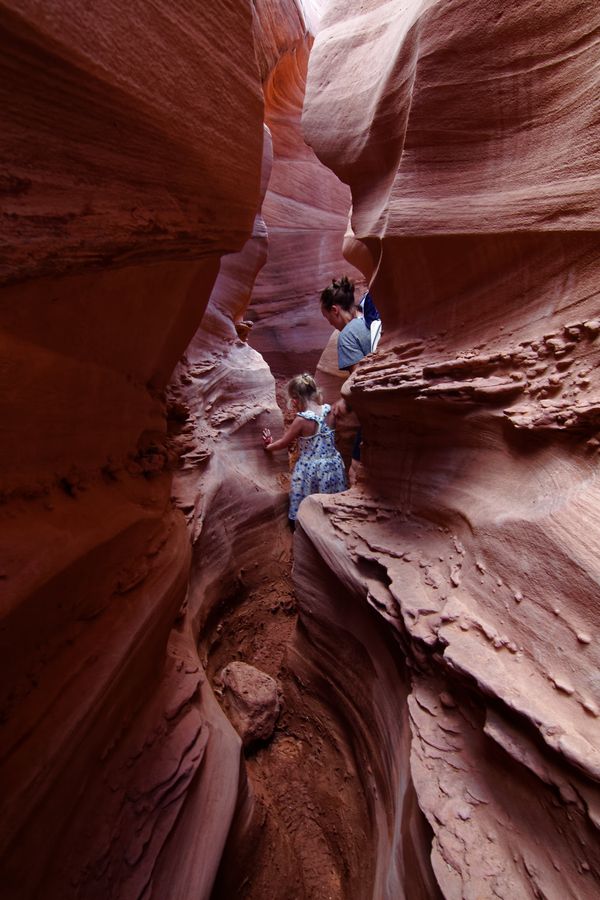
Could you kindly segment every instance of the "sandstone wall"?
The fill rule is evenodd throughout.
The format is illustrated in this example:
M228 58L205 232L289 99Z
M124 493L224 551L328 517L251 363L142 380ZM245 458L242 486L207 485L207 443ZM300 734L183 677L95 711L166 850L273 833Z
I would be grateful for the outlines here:
M192 635L172 628L186 594L191 554L184 518L170 503L173 457L167 435L164 387L204 314L223 253L239 250L250 234L259 200L263 131L263 102L250 5L228 4L200 11L188 4L121 7L5 2L0 9L2 122L1 229L2 460L1 556L2 756L0 767L3 803L0 845L2 891L12 898L44 897L138 897L169 882L169 896L208 895L238 792L239 742L218 712L213 721ZM195 851L173 868L168 839L176 822L186 819L182 803L190 790L207 826L189 842ZM222 754L236 763L216 780Z
M310 9L304 9L303 29L295 36L291 28L294 19L286 7L288 44L284 44L279 32L268 18L271 30L279 35L277 45L285 49L265 77L265 120L272 134L274 155L272 173L263 209L269 235L269 258L254 287L249 315L256 323L250 341L277 374L289 377L306 370L314 372L321 352L331 333L331 328L321 315L318 300L319 294L333 278L345 273L360 280L362 275L341 256L350 203L350 193L332 172L325 168L305 142L301 128L301 117L310 51L312 44L311 24L317 19ZM289 44L290 34L296 38Z
M201 11L188 6L117 9L4 4L0 12L2 43L3 152L1 289L4 417L11 435L2 445L2 746L3 819L0 838L1 880L11 898L50 897L208 897L236 809L253 812L240 760L240 741L221 712L203 672L202 634L222 603L264 578L288 548L286 464L266 457L259 442L262 425L281 426L272 377L261 357L238 337L255 278L266 259L266 226L258 210L272 170L270 135L263 137L265 79L294 106L298 166L285 170L297 182L306 153L297 133L307 55L318 4L262 1ZM311 166L326 185L338 182L312 157ZM285 129L273 131L285 157ZM340 244L347 211L336 218Z
M323 565L391 624L409 665L409 685L398 684L399 708L406 690L411 732L410 777L433 832L430 858L444 896L597 896L600 867L598 834L599 726L597 595L600 582L599 480L598 153L597 8L589 3L503 5L499 3L334 3L329 6L313 49L303 122L308 142L352 191L354 242L347 243L353 260L372 278L372 293L383 315L384 333L378 354L361 365L346 388L365 428L363 485L338 500L308 500L299 519L305 534L297 551L321 555ZM300 581L307 627L319 639L312 594ZM401 897L392 878L381 895ZM394 852L380 867L393 872Z
M266 226L257 212L270 169L269 143L263 141L263 82L275 150L271 196L274 268L255 295L273 329L264 346L303 369L321 341L297 309L298 291L282 292L295 261L306 304L340 265L332 234L343 235L348 192L329 180L300 139L299 118L316 3L187 5L117 8L110 1L99 7L5 2L0 9L2 110L1 313L3 423L0 588L2 676L0 878L10 898L208 897L232 821L243 835L253 807L240 766L240 742L220 711L202 669L202 633L222 602L251 587L285 549L286 469L259 449L260 426L281 423L267 366L236 331L265 257ZM322 730L353 765L370 813L364 832L370 862L355 890L378 897L499 896L596 897L598 890L598 527L597 112L594 41L597 13L592 3L504 6L494 3L339 3L333 0L311 57L305 131L320 157L352 191L354 236L346 239L347 252L372 284L386 327L380 353L362 366L347 386L365 429L365 479L352 493L305 503L295 544L300 624L288 661L306 696L338 712ZM314 257L311 228L326 234ZM330 390L339 376L325 360Z

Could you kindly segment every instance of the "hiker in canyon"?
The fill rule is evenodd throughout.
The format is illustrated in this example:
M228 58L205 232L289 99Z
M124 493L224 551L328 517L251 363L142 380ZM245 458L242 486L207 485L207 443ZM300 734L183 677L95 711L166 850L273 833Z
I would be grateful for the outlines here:
M331 285L324 289L320 296L321 312L330 325L340 332L338 343L338 365L340 369L352 372L360 360L371 351L370 331L360 309L355 302L354 283L344 275L338 281L333 280Z
M265 428L262 433L264 449L271 452L286 448L294 441L298 439L299 455L291 477L289 519L293 530L301 501L308 495L318 493L335 493L345 490L347 486L343 460L336 448L334 437L335 415L330 404L322 404L318 387L313 377L306 373L293 377L286 386L291 406L297 413L291 425L279 440L274 441L269 428Z
M340 332L338 343L338 367L351 373L362 359L374 349L379 339L380 327L374 329L374 342L369 324L363 310L355 304L354 283L344 275L338 281L334 280L320 295L321 312L330 325ZM357 432L352 452L352 467L360 462L362 434L360 427ZM365 310L368 308L373 321L380 322L379 315L367 291L362 300ZM352 411L349 404L342 396L334 406L335 415L343 415Z

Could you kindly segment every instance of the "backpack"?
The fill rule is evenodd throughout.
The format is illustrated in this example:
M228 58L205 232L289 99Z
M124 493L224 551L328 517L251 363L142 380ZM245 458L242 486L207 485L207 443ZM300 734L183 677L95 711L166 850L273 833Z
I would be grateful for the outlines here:
M363 312L365 323L369 329L371 342L371 353L376 349L381 335L381 320L380 315L368 290L363 296L359 304Z

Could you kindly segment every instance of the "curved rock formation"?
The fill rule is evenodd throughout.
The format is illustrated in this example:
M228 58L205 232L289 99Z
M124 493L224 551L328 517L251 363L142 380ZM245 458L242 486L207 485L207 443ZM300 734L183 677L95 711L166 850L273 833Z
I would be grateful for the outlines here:
M217 273L221 253L239 250L250 234L259 199L263 122L261 82L253 50L253 16L245 4L199 12L160 4L134 10L7 2L0 11L2 42L2 259L3 420L12 438L2 441L2 726L0 773L3 801L0 847L3 892L9 897L136 897L169 884L169 896L208 896L239 789L239 742L204 684L192 633L172 629L186 593L191 554L184 519L170 504L173 455L167 433L164 387L201 319ZM170 833L200 808L209 825L172 859ZM221 746L235 754L235 769L213 778L221 764Z
M294 542L296 592L299 603L299 623L289 661L307 692L326 705L343 736L343 745L352 758L367 801L369 829L365 829L363 850L364 882L347 886L344 897L380 897L434 900L440 895L430 864L431 833L417 803L410 767L410 734L407 698L411 688L410 667L395 629L395 612L381 617L382 573L370 557L355 552L350 538L369 528L374 520L384 521L388 512L380 505L365 503L363 497L355 501L343 494L343 500L305 501L302 510L302 528Z
M272 134L274 155L273 170L263 208L263 213L269 232L269 258L254 287L249 315L257 322L250 341L277 374L288 377L303 371L314 371L332 329L319 313L318 295L332 278L344 273L361 280L360 273L342 257L342 246L350 203L349 191L331 172L322 165L305 142L301 128L301 117L312 36L305 25L304 30L281 56L265 79L265 120Z
M245 597L276 617L288 558L286 464L262 453L259 430L282 422L268 365L248 344L245 311L266 254L266 227L258 211L271 169L270 142L263 139L263 84L275 151L267 216L271 216L273 259L254 293L258 336L281 371L308 367L330 333L311 304L324 281L337 272L349 195L305 147L298 125L317 0L124 9L9 1L2 4L2 269L3 420L11 429L2 446L0 654L2 659L0 881L10 900L140 898L271 897L276 870L278 898L339 897L596 897L600 873L598 819L598 483L597 104L594 50L598 12L589 4L525 4L330 2L311 59L304 127L318 155L350 188L354 215L345 250L370 282L386 326L381 346L344 386L364 426L364 475L352 492L306 500L294 542L299 623L287 653L278 647L285 701L272 749L243 762L241 740L226 720L203 668L219 639L219 617ZM331 341L320 374L332 395L340 386ZM255 790L262 759L272 792Z
M366 271L385 326L379 353L363 362L346 388L364 426L364 484L338 500L308 500L299 519L306 534L297 550L322 557L324 568L355 587L397 633L411 673L407 700L412 734L410 771L419 803L433 828L432 863L444 896L597 896L600 877L600 847L597 830L599 718L597 625L593 610L600 580L597 476L600 436L598 358L598 97L596 71L598 12L582 4L447 4L334 3L329 6L313 50L303 122L306 136L318 155L352 189L354 242L347 243L353 260ZM313 595L304 584L301 605L312 627Z
M246 5L201 14L183 8L176 14L163 3L123 17L109 3L100 13L70 2L41 7L30 0L17 3L8 0L2 4L1 28L4 46L2 88L3 132L2 278L7 281L164 260L198 259L241 248L248 234L258 202L263 107L253 52L252 14ZM230 103L222 103L222 91L235 84Z
M223 714L203 673L197 643L221 602L269 576L289 549L285 463L266 458L260 443L260 427L281 424L272 377L262 358L238 337L254 280L266 257L266 229L257 209L268 182L272 146L263 137L262 79L285 50L307 37L304 15L292 1L285 10L266 3L198 12L157 7L136 12L3 4L0 20L6 52L3 58L3 228L9 240L2 260L3 412L15 438L2 444L2 676L2 753L3 819L0 831L0 881L10 898L113 898L209 897L234 816L247 790L241 763L241 742ZM173 469L181 453L182 465L173 484ZM202 327L191 341L211 297Z

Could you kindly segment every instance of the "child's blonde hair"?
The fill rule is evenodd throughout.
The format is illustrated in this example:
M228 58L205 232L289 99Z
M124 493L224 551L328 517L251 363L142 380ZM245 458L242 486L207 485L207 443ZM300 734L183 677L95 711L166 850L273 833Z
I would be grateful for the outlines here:
M302 405L304 409L310 401L320 401L320 391L313 377L307 373L303 373L292 378L287 385L287 391L290 398L298 400Z

